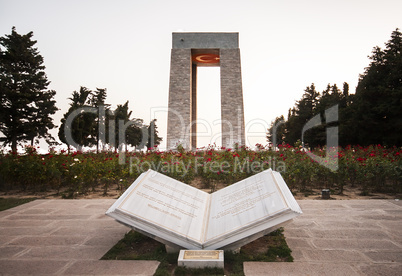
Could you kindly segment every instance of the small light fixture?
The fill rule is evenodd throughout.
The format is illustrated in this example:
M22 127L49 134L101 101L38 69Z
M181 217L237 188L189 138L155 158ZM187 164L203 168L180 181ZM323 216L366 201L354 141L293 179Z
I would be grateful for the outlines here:
M322 199L330 199L330 190L328 189L322 189Z

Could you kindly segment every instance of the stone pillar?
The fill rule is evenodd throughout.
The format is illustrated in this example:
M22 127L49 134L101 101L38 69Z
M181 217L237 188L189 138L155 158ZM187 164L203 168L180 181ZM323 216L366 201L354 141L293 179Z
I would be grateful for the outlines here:
M235 49L220 49L220 62L221 94L221 108L222 130L222 146L231 147L236 143L240 145L245 145L245 135L244 114L243 101L242 84L241 73L240 52L240 48Z
M171 63L169 89L169 101L168 122L167 126L168 130L167 135L167 149L174 148L179 143L188 149L191 147L190 132L189 126L192 120L192 72L191 49L171 49Z

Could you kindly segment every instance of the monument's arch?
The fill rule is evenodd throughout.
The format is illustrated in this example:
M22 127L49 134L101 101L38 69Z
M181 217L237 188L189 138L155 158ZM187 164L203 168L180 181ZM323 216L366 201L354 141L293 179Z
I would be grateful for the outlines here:
M240 145L245 145L244 113L243 102L241 72L240 53L238 41L238 33L172 33L171 67L170 72L169 95L168 127L167 136L167 149L175 148L179 143L187 149L194 149L197 144L197 66L220 66L222 137L222 146L231 147L236 143Z

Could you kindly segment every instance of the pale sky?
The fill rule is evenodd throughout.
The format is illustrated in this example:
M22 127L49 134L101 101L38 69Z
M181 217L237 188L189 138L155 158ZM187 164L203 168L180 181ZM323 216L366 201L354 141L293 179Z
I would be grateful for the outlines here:
M135 118L142 118L146 123L156 117L159 131L164 140L161 147L165 146L167 117L163 110L167 109L169 84L170 54L172 42L172 32L238 32L241 56L244 104L248 146L254 146L256 142L266 144L265 129L276 116L287 115L288 111L302 95L306 86L315 83L317 90L321 92L330 83L342 87L343 81L350 84L350 92L354 93L360 75L369 64L368 58L374 46L382 47L396 28L402 28L402 0L365 1L350 0L328 1L321 0L301 1L234 1L106 1L0 0L0 37L10 33L13 25L21 35L33 30L36 45L44 59L45 71L51 83L49 88L57 91L56 99L59 110L54 117L54 124L59 125L63 114L67 112L71 93L83 86L90 88L107 88L108 94L107 102L114 108L127 100ZM211 123L220 118L219 68L200 68L198 76L198 118L204 118ZM198 146L206 145L219 130L220 126L215 126L209 137L200 139ZM51 132L57 137L57 129Z

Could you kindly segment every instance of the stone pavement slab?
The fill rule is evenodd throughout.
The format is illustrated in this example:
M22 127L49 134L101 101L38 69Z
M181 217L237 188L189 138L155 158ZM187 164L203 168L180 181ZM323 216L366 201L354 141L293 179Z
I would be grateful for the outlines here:
M105 260L101 261L77 261L64 272L63 275L153 275L155 271L159 264L159 261L132 261L110 260Z
M111 261L99 260L110 248L120 240L129 229L103 214L113 203L115 199L97 199L95 200L38 200L4 211L0 212L0 275L153 275L159 265L158 261ZM294 259L294 263L277 263L247 262L243 264L246 276L263 275L401 275L402 267L402 205L398 202L387 200L347 200L341 201L303 200L298 202L305 213L285 226L285 235Z
M337 201L331 200L302 200L298 202L304 213L285 226L284 233L294 258L294 263L276 263L248 262L244 263L244 271L247 276L268 275L401 275L402 267L402 206L399 201L389 200L341 200Z
M95 200L38 200L7 210L0 212L0 275L153 275L159 265L158 261L113 261L99 260L108 250L120 240L129 229L105 215L105 211L114 203L115 199L97 199Z

